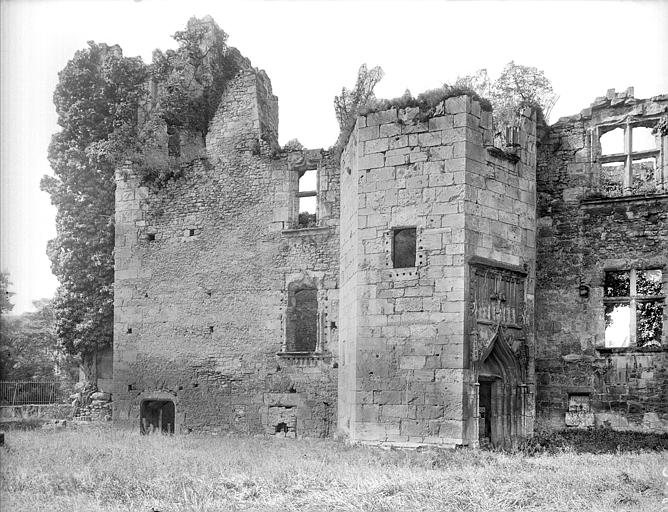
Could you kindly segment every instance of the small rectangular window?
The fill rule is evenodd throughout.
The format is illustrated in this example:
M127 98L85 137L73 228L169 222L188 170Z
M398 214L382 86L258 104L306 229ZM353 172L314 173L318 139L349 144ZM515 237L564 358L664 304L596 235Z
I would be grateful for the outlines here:
M406 268L415 267L416 255L416 228L400 228L393 231L393 242L392 259L394 268Z
M318 172L316 168L312 170L303 171L300 175L298 183L298 221L297 223L299 228L307 228L317 226L317 192Z

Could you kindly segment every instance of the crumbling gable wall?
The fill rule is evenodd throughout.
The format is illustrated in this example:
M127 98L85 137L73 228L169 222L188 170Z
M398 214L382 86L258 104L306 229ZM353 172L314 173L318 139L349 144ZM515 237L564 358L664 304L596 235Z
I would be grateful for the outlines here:
M656 134L654 149L641 148L632 141L632 129L656 126L667 118L668 95L645 100L635 99L632 89L622 93L612 90L578 115L562 119L545 131L540 145L538 164L538 209L537 332L538 417L542 426L552 428L568 426L607 425L621 429L668 430L668 345L667 328L668 310L659 296L655 305L664 309L658 320L661 332L654 341L639 343L630 318L625 320L629 338L626 346L618 346L606 339L606 306L610 323L615 300L605 290L606 274L616 270L636 280L638 273L653 269L661 271L660 297L668 291L668 170L667 137ZM620 148L605 155L599 138L614 128L620 128L624 135ZM636 162L645 161L655 159L654 169L640 169ZM646 300L639 296L631 305L636 306ZM645 183L640 186L637 182L643 175Z
M338 202L338 170L328 152L317 150L288 154L279 153L276 138L278 126L277 102L265 73L246 66L231 82L208 129L204 158L182 162L182 176L159 186L142 183L132 167L118 169L116 199L116 252L114 361L114 422L139 429L142 403L172 401L175 406L175 431L215 431L320 436L330 435L336 412L336 381L338 242L337 209L330 204ZM307 283L317 290L317 349L310 353L286 354L286 312L293 283ZM295 230L294 189L301 168L317 168L322 205L319 226L309 230Z

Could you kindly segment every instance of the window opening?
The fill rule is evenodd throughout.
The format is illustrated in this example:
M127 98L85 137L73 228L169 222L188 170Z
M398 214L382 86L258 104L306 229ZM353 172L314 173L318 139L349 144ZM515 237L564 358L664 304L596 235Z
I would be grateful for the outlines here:
M174 434L175 410L174 403L170 400L146 400L141 403L140 412L140 426L141 434L161 433Z
M657 150L657 145L656 136L652 133L652 129L648 127L632 127L632 139L633 151L635 152L651 150Z
M181 152L180 149L180 134L179 127L173 124L167 124L168 146L168 156L173 157L180 157Z
M635 346L640 347L660 345L662 336L663 312L665 297L662 286L662 271L658 269L632 269L623 271L613 270L605 272L604 287L605 347L616 348Z
M405 228L395 229L393 232L393 242L392 259L394 268L406 268L415 267L416 255L416 228Z
M630 188L633 194L650 193L655 190L657 181L655 176L656 170L656 159L654 156L649 158L632 159L632 172Z
M624 154L624 128L616 128L607 132L606 132L600 136L601 154L605 155Z
M653 193L664 187L664 179L657 163L660 152L656 138L650 127L625 125L625 127L618 127L605 132L599 138L601 153L599 160L601 164L600 185L602 192L609 196L618 196L626 194L640 194Z
M303 288L290 293L287 315L287 329L286 352L315 352L317 345L318 323L318 311L317 290L314 288Z
M298 186L298 228L314 227L317 223L317 183L318 173L317 169L304 171L300 174Z

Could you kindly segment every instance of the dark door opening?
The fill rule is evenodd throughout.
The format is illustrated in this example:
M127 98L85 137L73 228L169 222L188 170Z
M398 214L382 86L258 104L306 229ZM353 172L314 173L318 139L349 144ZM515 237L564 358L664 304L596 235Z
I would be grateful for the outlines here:
M492 381L486 380L479 380L479 441L481 446L488 445L491 441L491 422L492 412L491 408L492 400Z
M146 400L142 402L140 410L140 426L141 434L159 433L174 434L175 410L174 403L170 400Z

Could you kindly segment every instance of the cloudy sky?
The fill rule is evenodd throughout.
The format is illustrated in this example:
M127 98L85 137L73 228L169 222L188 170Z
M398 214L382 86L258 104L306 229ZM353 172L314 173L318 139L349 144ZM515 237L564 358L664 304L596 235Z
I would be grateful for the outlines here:
M210 14L229 35L229 42L269 75L279 100L281 144L295 137L308 147L330 147L338 133L331 100L344 85L353 86L359 64L381 65L386 75L375 91L379 97L397 97L408 88L414 95L485 67L494 79L510 60L544 70L560 97L550 120L578 112L611 87L620 91L633 84L636 97L648 97L668 91L668 2L630 1L489 2L419 1L227 1L113 0L1 0L1 185L0 268L11 275L16 313L31 309L31 301L52 295L57 285L45 253L46 241L55 236L54 211L46 194L39 191L40 177L51 172L46 157L50 136L58 129L52 98L58 73L77 50L85 47L88 40L121 45L126 56L139 56L150 63L152 49L176 47L170 35L184 28L189 17Z

